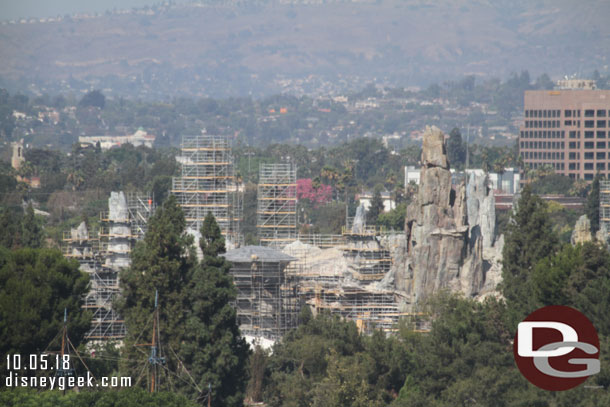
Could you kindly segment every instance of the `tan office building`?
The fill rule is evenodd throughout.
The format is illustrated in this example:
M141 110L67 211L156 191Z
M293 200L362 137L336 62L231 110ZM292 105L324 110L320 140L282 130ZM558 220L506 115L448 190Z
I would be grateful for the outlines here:
M524 98L524 125L520 128L519 150L526 168L539 168L543 166L550 166L558 173L577 179L592 180L597 173L610 178L610 90L548 90L546 91L526 91Z

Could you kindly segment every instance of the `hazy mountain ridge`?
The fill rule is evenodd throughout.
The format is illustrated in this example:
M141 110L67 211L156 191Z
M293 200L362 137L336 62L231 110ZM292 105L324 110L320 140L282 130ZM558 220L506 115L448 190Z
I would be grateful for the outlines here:
M110 88L108 92L127 95L186 94L220 96L269 93L296 90L279 79L305 78L304 91L322 80L368 81L375 80L395 85L412 86L436 80L470 74L503 76L512 71L528 69L534 73L547 72L552 75L570 74L580 70L607 69L606 55L610 47L610 28L605 20L610 14L610 2L598 1L581 2L544 0L539 2L441 1L326 2L260 3L237 4L228 1L218 5L167 5L94 17L66 18L54 22L0 25L0 53L3 57L0 74L6 83L18 79L50 83L59 80L87 80L90 85ZM307 86L313 75L321 80Z

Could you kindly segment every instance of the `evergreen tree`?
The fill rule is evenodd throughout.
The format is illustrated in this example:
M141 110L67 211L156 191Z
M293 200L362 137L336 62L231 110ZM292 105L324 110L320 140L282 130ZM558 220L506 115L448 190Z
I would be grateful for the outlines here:
M12 250L0 247L0 355L15 354L41 354L50 344L49 351L58 350L61 344L56 341L51 343L62 330L64 313L67 308L69 337L74 346L79 345L90 326L91 314L80 307L87 291L89 279L87 275L79 271L78 263L64 258L59 251L47 249L33 249L29 248ZM6 360L4 356L0 362L0 378L7 372L5 366Z
M212 214L207 214L201 229L200 245L203 255L202 261L189 272L188 290L186 295L190 308L185 327L185 339L181 347L180 356L198 385L199 390L206 390L210 385L213 404L227 406L242 406L245 388L247 381L247 362L250 348L240 335L237 323L235 310L230 303L236 299L236 290L229 272L231 264L219 255L225 252L225 242L220 229ZM202 394L196 394L191 390L185 389L192 396L201 398Z
M151 315L154 309L155 290L159 296L159 313L160 341L167 363L167 372L160 389L176 389L193 399L203 402L210 385L212 399L215 405L237 406L242 404L247 376L248 344L240 337L235 310L230 304L236 297L236 291L229 273L230 265L220 254L224 253L225 247L221 232L212 215L207 215L201 230L200 246L203 254L202 262L197 262L191 237L185 234L185 221L184 216L174 196L170 196L151 218L146 236L133 252L132 266L121 275L121 283L125 294L119 308L124 317L128 331L123 352L124 360L122 368L125 374L140 377L142 370L142 354L134 349L136 344L149 343L152 334Z
M0 246L3 246L7 248L16 248L21 246L22 234L22 223L23 213L20 207L18 211L6 208L0 211L0 230L3 230L0 234Z
M503 281L500 287L503 294L506 299L512 321L514 325L535 308L531 277L532 271L538 262L545 257L554 253L558 247L558 239L554 232L546 210L546 203L539 197L532 193L531 187L528 185L523 188L516 210L507 227L503 252Z
M22 222L22 243L24 247L35 248L41 248L43 239L42 230L35 217L34 211L31 202L27 207L25 215Z
M97 90L93 90L85 94L79 103L79 106L86 107L97 107L103 109L105 105L105 97L101 91Z
M170 196L148 221L148 229L143 241L139 242L132 253L131 267L122 272L120 278L123 295L117 307L124 318L127 330L123 352L124 359L121 368L123 374L138 378L142 373L142 361L146 360L145 356L134 346L138 344L150 343L152 338L152 318L155 302L155 292L158 292L160 343L166 355L171 355L173 351L178 352L184 338L187 312L190 308L186 296L187 279L190 271L197 264L191 237L185 234L185 221L183 213L174 196ZM176 372L178 363L174 358L168 358L168 370ZM160 389L171 389L166 381Z
M458 128L453 128L450 133L449 138L447 142L447 153L450 164L454 168L460 167L465 164L466 156L466 147L463 142L461 134Z
M384 207L383 200L381 196L381 189L376 187L372 198L371 203L366 215L367 219L367 224L376 225L378 220L379 215L384 212Z
M598 174L594 179L591 185L591 189L587 197L585 212L590 221L591 225L591 231L594 236L599 229L600 225L599 220L600 214L599 210L600 200L600 177Z

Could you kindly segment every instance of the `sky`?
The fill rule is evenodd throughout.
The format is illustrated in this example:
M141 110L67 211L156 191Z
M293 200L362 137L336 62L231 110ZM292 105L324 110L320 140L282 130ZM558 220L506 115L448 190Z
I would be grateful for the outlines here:
M113 8L122 9L137 8L162 2L159 0L0 0L0 20L7 20L32 17L36 18L49 17L60 15L80 13L91 13L95 12L102 13Z

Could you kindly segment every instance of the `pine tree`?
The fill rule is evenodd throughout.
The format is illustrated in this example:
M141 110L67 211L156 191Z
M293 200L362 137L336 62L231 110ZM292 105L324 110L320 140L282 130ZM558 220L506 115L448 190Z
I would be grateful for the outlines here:
M461 134L458 128L455 128L451 130L447 144L447 152L449 161L453 168L457 168L465 163L466 155L466 147L463 142Z
M381 196L381 188L376 188L373 195L370 206L366 214L367 218L367 223L371 225L376 225L378 220L379 215L384 212L384 207L383 200Z
M585 212L590 221L591 225L591 231L594 235L599 229L600 224L599 221L600 213L599 209L600 201L600 177L598 174L594 179L591 185L591 189L587 197Z
M530 312L534 310L535 305L531 278L533 269L540 260L553 254L558 248L558 239L554 232L548 215L546 211L546 203L539 197L532 193L531 187L528 185L523 188L516 211L507 227L503 252L503 281L500 287L511 312L511 320L515 324Z
M199 265L191 270L187 295L190 311L186 321L185 340L181 347L180 356L186 366L190 366L190 374L197 382L199 389L207 389L210 385L213 405L242 406L247 380L247 362L250 348L240 335L237 323L235 310L230 303L236 299L236 290L229 272L231 264L219 255L225 252L225 242L220 229L212 214L207 214L201 229L200 247L204 256ZM195 396L192 391L186 391Z
M42 230L35 217L34 211L31 202L27 207L25 215L22 222L22 243L24 247L35 248L40 248L42 245L43 236L42 235Z
M142 374L142 360L146 360L145 356L134 346L138 344L150 343L152 334L152 315L155 303L155 292L158 292L160 342L167 356L178 351L184 338L187 311L189 307L185 296L189 272L197 264L191 237L185 234L185 221L183 213L174 196L170 196L149 220L147 232L142 242L138 243L132 254L131 267L123 271L120 276L123 295L118 305L118 310L124 318L127 330L123 351L124 361L121 367L124 374L137 378ZM168 358L168 370L177 371L178 362L174 359ZM161 389L170 389L165 382Z

